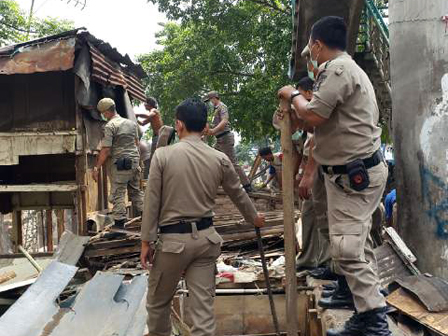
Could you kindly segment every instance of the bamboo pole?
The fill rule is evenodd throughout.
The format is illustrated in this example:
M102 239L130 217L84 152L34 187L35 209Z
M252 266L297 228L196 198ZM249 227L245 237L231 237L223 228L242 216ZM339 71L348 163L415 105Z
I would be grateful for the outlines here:
M286 298L287 324L286 332L288 336L298 336L297 291L296 266L295 260L296 256L296 241L294 221L295 220L294 211L294 164L292 138L290 114L290 103L282 100L280 106L284 113L284 117L281 123L281 144L283 155L282 175L283 187L282 191L283 199L284 221L285 256L286 280Z

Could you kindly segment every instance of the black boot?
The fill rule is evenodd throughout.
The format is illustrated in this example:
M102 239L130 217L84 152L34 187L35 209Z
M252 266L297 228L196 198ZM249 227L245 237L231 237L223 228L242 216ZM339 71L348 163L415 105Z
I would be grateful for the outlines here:
M122 219L120 220L115 220L114 225L113 224L112 229L124 229L124 224L126 223L126 219Z
M364 335L364 325L363 316L360 314L354 313L350 318L344 325L343 329L339 330L331 329L327 330L327 336L359 336Z
M253 190L251 184L247 184L243 186L243 187L246 192L246 193L250 193L254 191Z
M387 307L384 307L375 309L362 313L363 317L364 325L364 331L363 336L390 336L392 335L389 329L387 318L387 314L386 313L388 309Z
M338 287L331 296L323 298L318 301L318 305L324 308L332 309L336 308L353 308L354 306L353 297L351 292L345 279L345 277L339 276L338 279Z
M325 290L332 290L334 291L337 287L337 281L333 281L327 284L323 284L322 286L324 291Z
M337 280L337 275L331 271L332 270L328 267L319 267L314 270L309 272L309 275L314 278L316 279L325 280Z

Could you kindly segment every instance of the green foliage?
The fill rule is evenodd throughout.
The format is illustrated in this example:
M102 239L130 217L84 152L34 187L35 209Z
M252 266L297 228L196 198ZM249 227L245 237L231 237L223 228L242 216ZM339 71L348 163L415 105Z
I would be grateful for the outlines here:
M42 19L33 17L30 22L28 19L28 15L20 7L16 1L12 0L0 0L0 46L23 42L31 39L43 37L48 35L60 33L74 28L73 22L49 17Z
M229 108L232 127L246 140L261 139L278 136L271 124L272 115L278 104L276 93L281 86L290 83L287 74L291 43L291 18L288 0L237 0L233 1L205 0L190 2L179 0L151 0L171 19L180 20L180 23L166 23L157 37L158 43L163 49L139 56L139 60L148 73L147 88L148 92L159 100L163 116L166 123L172 122L175 106L184 99L192 96L201 97L210 89L220 92L222 100Z

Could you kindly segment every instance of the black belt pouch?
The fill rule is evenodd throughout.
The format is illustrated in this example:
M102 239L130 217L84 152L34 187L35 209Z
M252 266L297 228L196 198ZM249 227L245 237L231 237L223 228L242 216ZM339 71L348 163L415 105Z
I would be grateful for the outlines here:
M119 171L128 170L132 169L132 160L129 158L123 157L125 158L121 158L117 159L116 164L118 172Z
M361 191L365 189L369 186L370 182L368 172L362 159L358 159L346 165L347 172L349 179L351 188L356 191Z

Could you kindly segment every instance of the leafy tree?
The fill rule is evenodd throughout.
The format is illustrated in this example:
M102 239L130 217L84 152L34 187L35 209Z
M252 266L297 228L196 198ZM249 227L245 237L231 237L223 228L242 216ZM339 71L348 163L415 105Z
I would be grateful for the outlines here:
M170 122L176 105L183 99L193 96L201 97L209 90L219 91L223 101L229 108L232 127L246 140L262 139L277 136L271 125L272 114L278 103L275 93L283 85L289 83L287 75L291 43L291 23L290 0L241 0L231 1L207 0L188 2L181 0L151 0L170 18L181 22L164 24L161 32L157 35L158 43L163 49L139 56L139 60L148 74L147 84L149 93L157 97L166 122Z
M0 46L16 43L24 42L24 41L66 31L74 28L73 22L49 17L42 19L34 17L29 21L26 13L20 7L16 1L12 0L0 0Z

